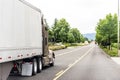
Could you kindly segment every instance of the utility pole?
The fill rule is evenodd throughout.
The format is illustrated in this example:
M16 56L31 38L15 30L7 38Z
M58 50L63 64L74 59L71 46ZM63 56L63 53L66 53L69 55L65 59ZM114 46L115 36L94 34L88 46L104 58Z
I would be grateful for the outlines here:
M118 1L118 54L120 57L120 49L119 51L120 47L120 42L119 44L120 40L120 29L119 24L120 26L119 21L119 16L120 18L119 13L120 9L119 11L120 7L119 9L119 0Z

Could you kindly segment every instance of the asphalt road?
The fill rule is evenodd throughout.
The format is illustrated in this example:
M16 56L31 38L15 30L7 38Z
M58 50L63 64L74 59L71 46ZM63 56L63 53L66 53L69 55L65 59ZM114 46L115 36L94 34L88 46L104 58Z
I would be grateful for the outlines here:
M13 76L9 76L7 80L120 80L120 65L119 65L112 61L112 59L107 55L96 45L92 43L92 44L85 46L81 47L71 48L55 51L56 57L55 66L53 67L47 67L40 73L34 76L30 77Z

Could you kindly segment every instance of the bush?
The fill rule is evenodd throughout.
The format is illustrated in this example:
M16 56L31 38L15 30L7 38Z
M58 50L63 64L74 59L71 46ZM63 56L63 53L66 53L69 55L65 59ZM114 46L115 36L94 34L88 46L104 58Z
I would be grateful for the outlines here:
M117 48L118 44L116 43L112 43L112 47Z
M112 47L112 50L110 50L106 48L101 47L109 56L114 57L118 57L117 48Z
M76 46L83 46L85 44L81 43L65 43L63 44L67 47Z
M65 46L68 47L72 44L69 43L64 43Z
M73 46L83 46L85 44L81 43L67 43L61 44L63 43L58 43L52 44L54 43L49 43L49 49L54 51L55 50L65 49L65 48Z
M55 51L56 50L65 49L67 47L63 45L59 46L56 46L52 45L54 46L49 46L49 49Z
M55 45L54 44L53 42L49 42L48 45L49 46Z
M118 50L107 50L106 48L105 52L112 57L117 57L118 56L117 51Z

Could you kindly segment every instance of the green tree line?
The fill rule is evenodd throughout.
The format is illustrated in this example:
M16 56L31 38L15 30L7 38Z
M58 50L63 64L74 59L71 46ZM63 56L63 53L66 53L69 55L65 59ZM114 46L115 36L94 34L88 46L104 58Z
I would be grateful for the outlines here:
M56 42L71 43L78 43L86 41L85 40L85 39L78 29L76 28L71 28L69 23L66 21L67 20L63 18L59 20L55 19L53 26L50 28L49 29L49 41L52 42Z
M111 44L113 43L117 43L117 14L111 15L113 14L110 14L106 15L107 16L103 19L100 19L97 25L96 30L96 40L98 43L99 44L106 47L107 46L109 46L109 49L111 49Z

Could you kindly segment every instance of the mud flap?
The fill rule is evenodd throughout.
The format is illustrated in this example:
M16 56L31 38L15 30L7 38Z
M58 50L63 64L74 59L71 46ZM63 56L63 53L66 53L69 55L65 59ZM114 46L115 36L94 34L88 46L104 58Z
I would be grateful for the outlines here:
M28 62L24 63L22 65L22 71L21 75L24 76L32 76L32 63Z

